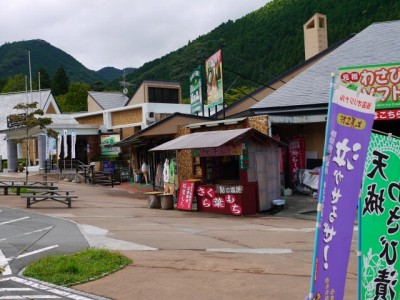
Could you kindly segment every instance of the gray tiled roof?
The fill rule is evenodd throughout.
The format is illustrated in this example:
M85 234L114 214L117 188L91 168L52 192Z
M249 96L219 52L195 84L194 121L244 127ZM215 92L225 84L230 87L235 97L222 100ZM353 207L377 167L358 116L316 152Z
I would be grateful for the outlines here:
M128 102L129 98L125 95L121 93L110 93L104 92L88 91L89 95L105 110L110 109L123 107Z
M400 21L392 21L390 22L374 23L322 59L318 62L290 81L284 86L251 107L251 109L269 109L281 107L285 107L322 104L327 104L329 99L330 75L333 72L337 73L339 67L392 63L400 62Z
M11 114L22 113L22 111L15 110L14 108L17 104L24 103L31 103L31 99L32 100L41 104L41 109L43 109L50 97L52 97L50 90L44 90L40 91L32 91L32 98L30 92L26 93L24 92L12 93L0 94L0 129L2 130L7 128L7 116ZM3 139L3 135L0 138L0 155L2 155L3 159L6 158L7 150L7 143ZM41 100L39 102L39 94Z
M24 103L31 102L37 102L41 104L40 109L43 109L48 100L51 95L51 90L43 90L41 91L33 91L32 94L29 91L28 93L24 92L16 92L10 93L0 94L0 108L1 106L0 114L2 115L6 113L8 114L15 113L13 107L20 103ZM6 108L7 112L4 110Z

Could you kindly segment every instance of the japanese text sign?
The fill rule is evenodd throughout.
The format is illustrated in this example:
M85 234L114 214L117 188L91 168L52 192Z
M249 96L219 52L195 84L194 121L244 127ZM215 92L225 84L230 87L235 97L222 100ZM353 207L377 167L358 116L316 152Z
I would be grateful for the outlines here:
M400 63L392 63L394 64L375 65L339 68L340 80L344 86L356 88L359 87L364 91L376 96L380 95L382 98L376 105L376 109L381 109L400 108Z
M240 163L240 169L243 170L247 170L249 167L249 161L248 146L247 142L243 143L242 144L242 149L239 161Z
M400 118L400 109L390 109L388 110L376 110L375 113L375 120L399 120Z
M296 174L299 169L304 169L306 165L305 154L305 138L302 136L298 136L290 138L289 143L289 159L290 177L290 181L293 185L294 184L296 180Z
M243 192L243 186L226 186L218 185L216 186L199 186L196 191L197 195L200 200L200 205L204 211L208 211L219 212L226 211L230 214L240 216L243 212L242 206L238 202L237 195Z
M334 94L330 112L330 121L327 139L327 150L328 155L325 167L325 180L323 184L322 197L323 208L319 233L314 293L318 299L343 299L347 268L351 245L354 222L358 199L361 188L363 170L374 117L374 110L375 98L363 93L359 94L340 85Z
M225 156L238 156L242 155L243 151L243 147L241 143L240 145L236 146L228 145L224 145L219 147L213 148L209 148L193 149L192 152L192 156L195 157L204 157Z
M192 209L192 205L194 194L194 192L195 182L187 181L181 181L180 183L179 194L177 204L177 208L183 210L190 210Z
M366 162L364 174L363 193L361 199L361 252L362 252L360 281L361 291L361 299L400 299L400 284L399 280L400 260L399 255L400 247L399 243L400 229L400 140L377 134L372 134Z

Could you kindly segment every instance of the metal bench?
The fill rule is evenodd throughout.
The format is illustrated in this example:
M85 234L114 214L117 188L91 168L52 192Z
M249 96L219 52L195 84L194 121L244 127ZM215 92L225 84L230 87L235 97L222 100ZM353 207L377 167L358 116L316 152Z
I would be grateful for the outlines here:
M32 194L26 195L22 195L21 197L26 200L26 207L29 208L34 204L43 201L47 200L51 200L66 204L70 209L72 205L72 199L76 199L79 197L76 195L72 195L70 194L75 192L74 191L68 190L56 190L48 189L50 190L34 191L33 190Z
M29 181L27 182L19 180L7 180L3 181L0 181L0 188L4 189L3 190L3 195L9 195L9 190L12 189L16 189L16 195L20 195L22 189L41 189L54 190L58 189L58 187L54 185L57 181L47 181L43 182L39 181Z

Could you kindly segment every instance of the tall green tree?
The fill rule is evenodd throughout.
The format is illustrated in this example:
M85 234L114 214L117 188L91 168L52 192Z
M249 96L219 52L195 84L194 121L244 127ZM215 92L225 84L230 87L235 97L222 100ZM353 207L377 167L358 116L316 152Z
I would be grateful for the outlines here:
M7 82L7 80L5 79L0 79L0 90L1 92L3 88Z
M87 93L90 87L87 83L72 83L69 87L68 92L64 95L57 97L58 104L62 112L76 112L87 111Z
M8 115L8 118L11 123L15 124L15 126L25 129L25 137L22 139L26 141L26 152L28 156L29 154L29 139L32 138L32 130L35 128L39 128L40 131L46 131L47 135L56 138L57 134L54 130L45 128L53 122L50 118L43 117L44 113L43 110L37 108L39 102L35 102L31 103L20 103L13 107L17 110L23 113L12 114ZM29 176L28 168L26 168L26 183L28 180L28 174ZM27 160L28 161L29 156Z
M50 89L52 86L52 81L46 69L42 68L41 67L38 71L38 72L34 78L35 86L35 88L39 89L39 73L40 75L40 89Z
M95 81L95 82L91 84L90 88L92 89L90 90L101 92L105 90L105 87L103 82L101 81Z
M52 92L54 96L57 96L65 94L68 92L68 88L70 83L70 81L64 68L60 67L61 68L58 68L52 80Z
M19 74L14 76L13 76L7 80L1 91L4 93L14 92L18 92L26 90L25 89L25 77L23 74Z

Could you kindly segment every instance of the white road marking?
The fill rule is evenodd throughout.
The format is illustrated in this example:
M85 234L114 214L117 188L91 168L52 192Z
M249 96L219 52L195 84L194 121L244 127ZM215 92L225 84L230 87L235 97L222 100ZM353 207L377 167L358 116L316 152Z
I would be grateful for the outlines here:
M0 248L0 267L1 267L5 270L0 274L5 275L11 275L12 273L11 269L8 263L8 261L5 257L3 253Z
M0 239L0 242L5 240L19 237L28 235L41 232L47 230L49 230L53 227L51 226L49 227L45 227L47 228L40 229L33 231L25 233L12 237Z
M79 295L73 293L68 291L68 289L62 289L64 290L59 289L36 282L28 280L23 278L15 277L9 277L2 279L0 277L0 282L3 282L11 280L15 282L29 286L33 288L52 293L56 295L64 297L68 297L69 299L80 300L92 300L92 299ZM18 298L21 299L27 299L25 295L24 298ZM36 298L31 298L34 299Z
M34 289L28 288L0 288L0 292L2 292L9 291L7 292L14 291L31 291Z
M107 234L108 230L93 226L89 225L84 225L78 224L78 227L91 247L97 248L101 248L111 250L123 250L146 251L155 251L159 249L151 247L148 246L120 240L109 238L105 236Z
M282 232L306 232L306 233L310 232L314 232L315 230L315 228L264 228L263 231L267 231Z
M5 299L9 300L20 299L59 299L61 298L57 296L47 295L24 295L22 296L0 296L0 298L1 300Z
M0 223L0 226L3 225L19 221L31 218L27 216L28 217L25 217L21 218L8 221Z
M264 228L260 230L264 231L281 232L303 232L307 233L316 231L315 230L315 226L314 228L277 228L273 227L275 228ZM358 227L356 226L353 227L354 231L358 231Z
M18 259L22 258L39 253L56 248L58 247L58 245L55 245L51 246L39 249L34 251L28 252L24 254L18 255L16 258L12 257L6 259L9 261L14 259Z
M285 254L292 253L292 249L278 248L258 248L254 249L246 248L208 248L210 249L206 249L206 251L210 252L214 252L235 253L239 253L258 254Z

